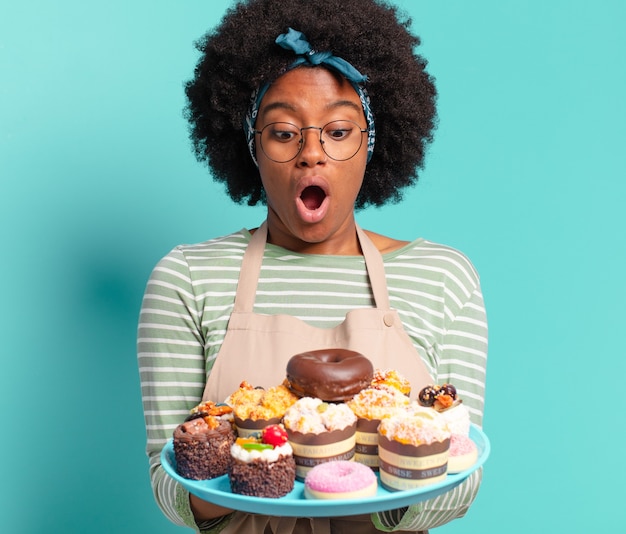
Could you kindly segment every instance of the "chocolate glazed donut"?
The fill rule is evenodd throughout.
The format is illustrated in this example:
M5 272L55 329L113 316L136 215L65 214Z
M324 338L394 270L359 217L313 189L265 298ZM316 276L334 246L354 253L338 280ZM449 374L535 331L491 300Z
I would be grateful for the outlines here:
M372 363L362 354L351 350L333 348L304 352L293 356L289 361L286 368L287 385L292 392L301 397L316 397L326 401L342 402L348 400L360 391L370 385L374 371Z

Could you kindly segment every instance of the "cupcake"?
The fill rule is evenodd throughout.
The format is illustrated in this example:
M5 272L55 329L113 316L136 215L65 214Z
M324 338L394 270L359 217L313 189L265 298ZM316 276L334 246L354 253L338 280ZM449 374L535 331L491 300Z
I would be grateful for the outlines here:
M334 404L324 402L320 399L309 397L303 397L286 410L283 420L290 443L293 449L296 466L296 476L299 480L303 480L310 469L321 463L332 461L353 459L355 451L356 416L346 404Z
M418 395L418 402L421 406L431 408L441 414L445 420L452 434L469 435L470 425L470 419L469 412L458 396L457 389L451 384L447 383L442 385L431 385L427 386L420 391Z
M184 421L188 421L200 417L213 416L228 421L232 424L233 420L233 411L231 407L223 403L216 403L212 401L204 401L191 409L188 416Z
M232 459L228 472L230 486L233 493L250 496L269 498L276 498L284 496L292 490L294 486L296 468L292 448L288 442L285 430L281 425L270 425L263 430L260 438L250 437L237 439L231 447L230 452Z
M357 417L357 423L355 439L355 461L359 462L371 467L374 471L378 471L378 425L383 418L388 417L408 407L410 403L409 398L399 390L391 387L381 387L380 389L370 388L363 390L346 403Z
M411 389L409 381L402 375L395 370L391 369L383 370L377 369L374 374L370 387L377 388L382 388L389 387L399 391L408 397L410 395Z
M469 438L470 424L470 413L459 397L456 389L451 383L440 385L431 385L422 389L418 396L418 401L421 406L429 407L438 412L446 423L451 434L448 461L448 473L457 473L471 467L478 457L478 452L475 443Z
M182 476L189 479L201 480L214 478L226 474L230 463L230 448L236 439L232 426L228 421L212 415L203 416L199 415L179 425L175 430L173 436L173 446L177 472Z
M388 490L405 490L427 485L443 480L447 474L447 465L450 442L450 433L444 419L435 411L412 404L411 409L404 411L382 420L378 428L379 440L378 446L380 477L381 484Z
M243 381L239 389L229 396L226 402L233 408L235 426L239 437L260 437L263 429L271 424L279 424L287 408L293 404L298 398L283 385L272 387L267 390L252 387L249 383Z

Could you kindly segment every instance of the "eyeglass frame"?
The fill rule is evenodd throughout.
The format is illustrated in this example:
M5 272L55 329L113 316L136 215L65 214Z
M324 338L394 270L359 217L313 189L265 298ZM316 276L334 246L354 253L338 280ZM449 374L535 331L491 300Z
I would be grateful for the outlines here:
M304 138L303 131L315 129L319 131L319 139L322 149L327 156L334 161L348 161L357 155L363 145L363 140L361 135L359 146L352 156L345 159L337 159L328 154L324 147L325 142L322 138L322 133L327 126L335 122L349 122L355 125L359 130L361 134L366 133L369 135L370 131L369 128L362 129L360 125L353 121L348 119L338 119L336 120L330 121L321 127L312 126L300 127L292 123L285 121L276 121L266 124L261 130L253 129L251 133L262 135L263 131L270 126L277 124L288 124L292 126L300 132L299 148L295 155L291 158L283 161L271 158L266 152L261 141L259 143L263 152L268 159L276 163L287 163L297 158L304 148Z

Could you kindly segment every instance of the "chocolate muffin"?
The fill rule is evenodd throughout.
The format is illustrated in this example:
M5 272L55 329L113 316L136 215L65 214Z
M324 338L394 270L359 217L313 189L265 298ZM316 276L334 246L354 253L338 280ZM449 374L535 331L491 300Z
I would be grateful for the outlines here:
M227 473L231 460L230 449L235 440L235 435L231 423L213 416L195 418L184 422L175 429L173 437L173 445L176 463L176 470L182 476L189 479L200 480L215 478Z

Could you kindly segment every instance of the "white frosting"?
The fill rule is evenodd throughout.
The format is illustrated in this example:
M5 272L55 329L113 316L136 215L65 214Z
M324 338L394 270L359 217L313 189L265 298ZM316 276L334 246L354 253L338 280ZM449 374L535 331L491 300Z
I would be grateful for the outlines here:
M270 449L256 450L258 449L246 449L235 443L231 447L231 456L235 459L247 463L261 459L266 462L270 463L275 462L282 456L288 457L293 455L293 450L290 444L288 442L280 446Z
M441 412L441 415L447 423L449 429L452 434L458 434L468 436L470 429L470 417L469 412L465 405L461 403L454 407Z
M392 414L399 409L403 409L409 406L410 401L408 397L395 388L384 386L378 388L369 388L363 390L346 403L357 416L369 419L381 419Z
M343 429L356 422L356 416L348 406L343 403L339 404L325 403L321 400L317 398L307 397L302 397L286 411L283 421L286 427L291 430L306 433L318 434L324 432Z
M438 412L429 408L425 408L420 406L413 402L410 409L382 420L378 431L390 439L394 439L398 441L415 445L424 444L430 444L436 442L440 442L450 438L450 432L447 424Z

